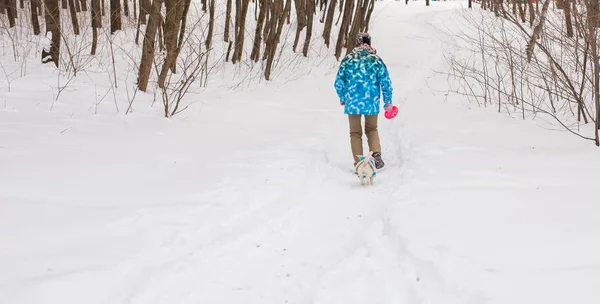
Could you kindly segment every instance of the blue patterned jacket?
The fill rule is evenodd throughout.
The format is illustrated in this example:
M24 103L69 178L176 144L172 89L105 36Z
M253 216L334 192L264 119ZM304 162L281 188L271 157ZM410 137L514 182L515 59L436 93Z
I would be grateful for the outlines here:
M380 111L380 105L381 93L383 93L383 99L384 103L392 103L392 88L390 79L387 68L382 59L376 55L374 50L367 45L361 45L357 47L341 61L336 78L334 86L341 103L344 103L344 114L378 115Z

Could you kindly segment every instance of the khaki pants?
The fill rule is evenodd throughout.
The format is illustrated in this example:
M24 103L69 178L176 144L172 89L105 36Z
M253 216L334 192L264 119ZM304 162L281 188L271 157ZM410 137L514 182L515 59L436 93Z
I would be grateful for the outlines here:
M362 140L363 130L361 122L362 115L348 115L349 119L350 139L351 149L354 159L354 165L358 163L359 159L357 155L363 155L363 147ZM376 152L381 152L381 148L377 125L378 115L364 115L365 121L364 133L366 134L369 148L369 151Z

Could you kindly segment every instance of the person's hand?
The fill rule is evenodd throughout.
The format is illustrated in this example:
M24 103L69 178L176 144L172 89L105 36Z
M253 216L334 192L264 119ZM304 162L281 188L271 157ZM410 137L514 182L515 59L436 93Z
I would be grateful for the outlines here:
M392 103L385 103L384 108L385 111L391 111L393 107Z

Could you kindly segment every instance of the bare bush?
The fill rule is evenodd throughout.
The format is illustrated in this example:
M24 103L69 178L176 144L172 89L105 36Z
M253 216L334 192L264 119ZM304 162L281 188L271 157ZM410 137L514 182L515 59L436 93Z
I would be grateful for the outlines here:
M527 8L531 11L526 24L522 13L515 8L511 11L508 4L493 4L494 14L479 10L465 12L462 16L466 26L457 36L461 41L461 50L446 58L450 68L449 74L453 83L452 91L466 96L484 106L496 106L498 111L513 115L519 115L522 119L535 118L541 114L551 117L561 129L566 130L586 140L594 141L596 145L600 145L598 134L600 116L598 76L597 31L595 27L590 25L586 16L586 5L572 3L572 9L566 14L561 10L549 8L549 1L540 9L532 13L533 5ZM576 33L570 37L570 31L566 25L565 15L571 18L577 29Z
M179 73L168 72L168 79L164 82L167 84L160 88L161 92L164 109L164 113L165 117L171 117L188 108L189 104L182 106L182 101L185 95L186 95L197 78L202 74L205 67L204 58L207 54L206 52L202 52L198 49L188 44L188 52L181 56L178 66ZM197 41L199 45L202 41Z

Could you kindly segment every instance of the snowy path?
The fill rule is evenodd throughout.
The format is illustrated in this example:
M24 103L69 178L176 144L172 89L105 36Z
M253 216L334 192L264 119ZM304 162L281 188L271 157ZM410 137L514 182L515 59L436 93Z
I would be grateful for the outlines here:
M585 191L572 191L573 187L595 189L597 180L572 177L572 172L598 171L597 150L567 135L553 133L526 122L512 120L485 109L469 109L463 101L443 103L444 95L430 91L424 80L436 83L431 70L442 66L444 47L438 28L456 18L452 10L457 4L435 3L430 9L393 2L378 3L372 28L373 43L388 66L393 79L395 100L401 110L397 119L380 121L383 151L388 166L371 188L361 188L356 178L347 172L351 161L346 117L342 115L333 88L334 75L306 77L279 89L258 89L245 99L232 93L204 106L186 122L151 121L138 117L131 121L101 116L86 122L59 111L40 129L39 122L48 115L34 106L0 113L0 167L0 245L0 282L0 303L88 304L153 303L345 303L591 303L600 289L599 211ZM566 153L582 162L563 166ZM550 178L556 170L564 179ZM584 278L573 285L566 281ZM38 115L25 115L27 109Z

